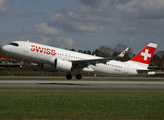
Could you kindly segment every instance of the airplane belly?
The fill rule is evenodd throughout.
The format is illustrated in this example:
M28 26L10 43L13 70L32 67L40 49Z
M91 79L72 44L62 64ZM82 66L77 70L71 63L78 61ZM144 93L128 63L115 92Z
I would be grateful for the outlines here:
M123 68L113 67L110 66L105 64L96 64L96 66L91 66L92 70L93 69L95 73L108 76L117 76L125 74L124 73L124 72Z
M96 64L95 66L93 65L89 66L94 70L94 73L107 76L128 76L137 75L137 73L136 69L135 69L127 64L125 63L122 64L118 62L119 63L114 62L113 63L105 64Z

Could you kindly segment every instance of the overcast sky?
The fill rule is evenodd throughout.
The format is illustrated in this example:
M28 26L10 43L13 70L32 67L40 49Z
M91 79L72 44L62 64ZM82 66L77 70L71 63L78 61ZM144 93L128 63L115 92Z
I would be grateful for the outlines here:
M157 50L164 50L164 0L0 0L0 44L4 45L17 40L25 41L29 39L30 41L49 45L57 47L68 48L73 48L77 50L81 49L84 50L94 50L100 46L105 45L114 48L116 45L121 44L126 45L132 48L134 52L137 52L144 47L150 42L153 42L158 44Z

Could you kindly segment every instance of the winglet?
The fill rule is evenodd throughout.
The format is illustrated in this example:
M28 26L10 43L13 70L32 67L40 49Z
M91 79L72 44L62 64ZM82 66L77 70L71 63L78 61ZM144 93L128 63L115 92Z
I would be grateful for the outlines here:
M128 47L117 56L119 57L124 57L124 56L128 50L130 48Z

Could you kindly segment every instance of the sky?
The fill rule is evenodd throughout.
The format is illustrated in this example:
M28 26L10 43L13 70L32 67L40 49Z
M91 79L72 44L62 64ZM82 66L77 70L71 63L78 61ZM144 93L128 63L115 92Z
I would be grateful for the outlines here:
M104 45L113 48L118 44L122 44L131 47L135 53L138 52L150 42L157 43L158 45L157 51L164 51L164 0L0 0L0 46L11 43L13 41L24 41L29 40L29 41L68 49L74 48L76 50L94 50Z

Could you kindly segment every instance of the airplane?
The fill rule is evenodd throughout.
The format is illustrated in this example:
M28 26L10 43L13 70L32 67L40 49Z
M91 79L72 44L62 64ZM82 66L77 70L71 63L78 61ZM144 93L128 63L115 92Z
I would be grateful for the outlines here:
M81 79L82 77L83 76L79 73L82 71L87 72L91 72L97 74L108 76L139 76L150 75L154 75L157 73L154 71L150 71L148 68L150 62L156 49L157 45L158 44L152 43L150 43L136 55L131 59L129 61L123 62L119 60L124 56L128 49L129 48L126 49L116 57L106 58L100 57L93 55L89 55L81 53L54 47L49 46L32 42L26 41L15 41L9 44L2 47L2 50L7 53L13 56L21 58L27 59L41 63L41 69L43 70L55 72L57 70L69 72L66 76L67 79L72 79L71 71L76 70L77 72L76 79Z

